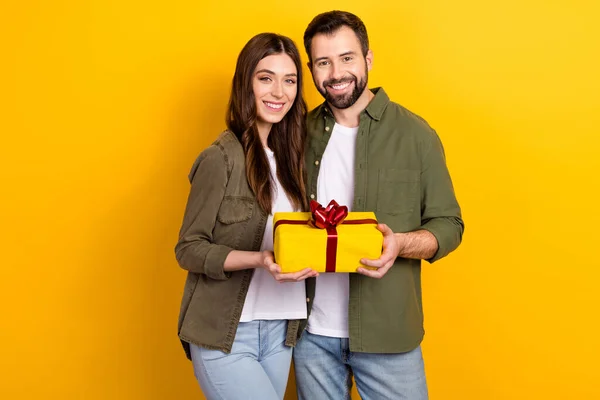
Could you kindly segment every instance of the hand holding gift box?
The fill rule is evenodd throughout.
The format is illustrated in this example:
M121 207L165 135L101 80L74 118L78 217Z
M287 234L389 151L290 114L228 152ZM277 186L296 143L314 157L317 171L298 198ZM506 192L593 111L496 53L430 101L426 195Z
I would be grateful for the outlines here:
M308 267L320 272L356 272L358 267L368 268L360 263L361 258L378 259L382 251L383 235L377 228L377 222L374 212L348 212L347 206L339 206L333 199L325 208L313 200L310 205L312 212L290 212L274 214L274 250L276 263L281 267L281 273L296 272Z

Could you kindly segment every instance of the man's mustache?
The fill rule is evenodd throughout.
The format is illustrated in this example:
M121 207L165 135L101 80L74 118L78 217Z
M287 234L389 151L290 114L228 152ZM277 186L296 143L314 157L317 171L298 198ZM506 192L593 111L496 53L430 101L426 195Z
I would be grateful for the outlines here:
M343 84L343 83L352 82L356 80L356 78L354 77L343 77L345 78L337 79L331 79L323 82L323 86L327 86Z

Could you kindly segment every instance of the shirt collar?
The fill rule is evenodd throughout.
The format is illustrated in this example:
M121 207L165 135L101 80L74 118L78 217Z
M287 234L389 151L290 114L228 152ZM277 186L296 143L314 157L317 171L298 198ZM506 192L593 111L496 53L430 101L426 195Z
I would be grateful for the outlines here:
M380 120L384 112L390 101L389 97L387 95L382 87L371 89L372 93L375 95L374 97L367 106L365 110L368 115L375 120L378 121Z

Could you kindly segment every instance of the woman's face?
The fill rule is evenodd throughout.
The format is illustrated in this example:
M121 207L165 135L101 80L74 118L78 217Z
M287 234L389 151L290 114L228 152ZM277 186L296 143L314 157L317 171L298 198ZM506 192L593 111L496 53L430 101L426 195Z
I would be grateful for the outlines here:
M258 64L254 72L253 83L253 92L255 97L258 120L257 122L259 130L263 130L268 134L272 125L281 121L289 110L293 103L297 94L297 84L298 78L296 66L290 56L284 53L264 57Z

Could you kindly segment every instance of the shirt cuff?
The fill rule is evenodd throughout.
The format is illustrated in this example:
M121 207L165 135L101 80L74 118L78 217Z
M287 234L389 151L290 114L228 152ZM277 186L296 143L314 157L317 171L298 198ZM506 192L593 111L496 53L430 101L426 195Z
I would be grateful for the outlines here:
M205 263L205 268L206 274L209 278L217 280L227 280L231 275L231 273L224 271L224 262L228 255L233 249L229 247L221 245L214 245L208 252L206 256Z
M433 234L437 241L438 245L438 249L432 257L426 260L430 263L432 263L444 257L454 250L461 243L462 229L459 232L454 222L446 218L436 218L430 220L419 228L425 230L426 230Z

